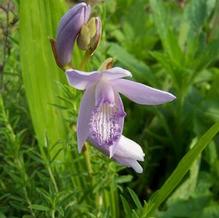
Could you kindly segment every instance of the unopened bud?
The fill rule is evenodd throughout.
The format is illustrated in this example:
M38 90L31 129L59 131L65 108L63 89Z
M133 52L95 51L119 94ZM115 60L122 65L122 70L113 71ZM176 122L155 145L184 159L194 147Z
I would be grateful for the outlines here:
M91 9L90 6L85 3L79 3L72 8L62 17L58 28L56 40L54 42L55 50L53 49L54 54L56 58L56 61L59 66L64 66L70 63L72 58L72 51L74 44L75 41L82 27L88 20L90 16Z
M101 21L99 17L93 17L85 24L83 26L78 37L77 41L79 48L86 51L90 54L94 54L93 53L96 49L99 43L101 36L102 26Z

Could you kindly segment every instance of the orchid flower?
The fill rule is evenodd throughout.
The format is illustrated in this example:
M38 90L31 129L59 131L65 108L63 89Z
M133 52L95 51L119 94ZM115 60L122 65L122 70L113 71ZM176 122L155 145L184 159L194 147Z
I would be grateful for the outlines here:
M81 3L77 4L73 7L62 17L58 27L56 39L55 44L55 53L57 60L58 64L62 66L69 64L71 62L72 54L72 50L76 39L82 27L89 19L91 11L91 7L85 3Z
M130 72L124 69L117 67L101 71L96 71L88 73L71 69L66 70L66 74L69 84L75 88L81 90L85 90L85 92L80 105L80 110L77 123L77 133L78 149L80 153L86 140L89 140L95 147L121 164L128 167L132 167L136 172L141 173L143 170L138 161L144 161L144 153L138 144L122 135L125 115L126 115L119 93L124 95L135 103L146 105L157 105L169 102L175 99L175 96L165 91L163 91L129 80L123 78L132 76Z

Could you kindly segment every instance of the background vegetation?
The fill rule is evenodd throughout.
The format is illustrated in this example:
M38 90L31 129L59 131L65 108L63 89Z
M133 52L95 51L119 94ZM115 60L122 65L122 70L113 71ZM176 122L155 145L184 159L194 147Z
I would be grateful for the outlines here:
M82 93L68 86L63 72L58 69L53 57L48 38L55 37L58 21L73 2L61 0L0 0L0 218L70 217L111 217L204 218L219 218L219 139L216 135L219 130L219 27L219 1L215 0L137 0L108 0L95 6L93 10L103 20L103 34L100 46L87 66L87 70L97 69L107 57L113 57L117 66L121 66L131 71L135 80L165 90L169 90L177 96L177 101L158 107L139 106L123 98L128 116L125 121L125 135L139 143L146 154L144 165L144 173L139 175L132 170L120 166L90 147L91 166L86 163L84 156L78 154L77 149L75 128L80 100ZM78 68L83 54L75 47L74 66Z

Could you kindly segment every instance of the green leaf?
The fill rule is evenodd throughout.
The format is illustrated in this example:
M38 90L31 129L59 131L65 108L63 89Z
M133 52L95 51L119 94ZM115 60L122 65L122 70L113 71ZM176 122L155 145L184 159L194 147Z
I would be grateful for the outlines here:
M44 211L48 211L51 209L45 206L36 204L33 204L29 207L31 207L31 209L35 210Z
M130 182L132 180L133 176L129 175L125 175L127 176L120 176L117 178L116 179L116 183L119 184Z
M189 175L187 179L181 184L180 185L174 192L171 196L172 197L168 198L168 203L174 202L178 200L179 199L186 199L193 193L196 188L196 187L198 180L199 171L200 165L201 155L199 155L199 156L194 162L191 167L189 171ZM195 144L197 142L197 138L194 138L191 143L190 148L192 148Z
M1 211L0 214L0 218L6 218L6 217Z
M29 215L26 215L22 216L22 218L33 218L33 216ZM0 218L1 218L1 217L0 216Z
M210 65L213 61L217 60L219 56L219 38L210 42L206 47L199 51L198 52L198 56L196 60L195 60L193 64L196 66L196 71L198 72Z
M141 202L140 201L138 197L132 189L128 188L128 190L131 196L133 201L134 201L135 204L138 209L142 208Z
M211 13L215 6L216 1L214 0L192 0L187 6L185 10L181 28L180 32L180 36L181 44L183 44L187 41L188 42L194 39L200 32L208 17ZM184 36L184 37L181 36L185 35Z
M144 208L142 217L149 217L150 214L154 212L154 210L158 208L162 202L166 200L167 198L172 192L180 182L189 170L194 162L198 157L200 154L211 141L215 135L219 132L219 122L213 125L198 141L193 148L189 151L187 153L181 160L176 168L161 188L156 194L148 203Z
M150 0L150 5L152 9L153 15L153 20L155 24L156 29L161 39L163 46L165 50L169 56L172 62L180 66L182 66L181 65L183 61L183 54L179 46L178 42L177 35L174 31L172 25L172 21L168 15L169 14L165 7L163 2L159 0Z
M39 142L41 146L44 145L44 140L47 136L51 144L55 144L58 140L64 140L67 133L63 117L63 115L59 109L50 104L64 104L56 97L61 95L62 91L57 85L56 81L65 81L64 73L57 69L49 42L49 37L54 37L56 30L58 21L63 13L64 5L61 0L53 0L43 1L33 0L27 3L25 0L20 0L20 44L21 62L23 79L26 95L28 102L34 128ZM52 152L57 153L54 149ZM57 150L60 149L57 145Z
M131 217L132 211L129 205L129 204L126 199L122 196L121 197L122 203L124 210L125 213L127 218Z

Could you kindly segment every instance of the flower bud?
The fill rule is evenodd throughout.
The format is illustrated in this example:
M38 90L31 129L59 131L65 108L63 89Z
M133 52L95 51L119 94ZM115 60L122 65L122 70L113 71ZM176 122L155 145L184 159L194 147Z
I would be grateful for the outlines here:
M75 41L80 31L82 26L87 22L90 16L91 9L90 6L85 3L79 3L69 10L61 19L57 32L56 42L54 43L55 47L55 52L53 48L53 51L57 54L54 54L56 58L56 61L59 66L64 66L70 63L72 58L72 51L74 44Z
M87 51L89 54L93 54L93 53L96 49L99 43L101 35L102 26L101 21L99 17L93 17L85 24L83 26L81 29L81 30L77 39L78 46L83 50Z

